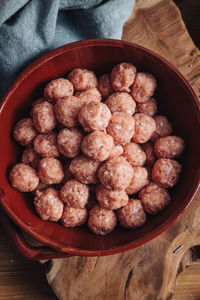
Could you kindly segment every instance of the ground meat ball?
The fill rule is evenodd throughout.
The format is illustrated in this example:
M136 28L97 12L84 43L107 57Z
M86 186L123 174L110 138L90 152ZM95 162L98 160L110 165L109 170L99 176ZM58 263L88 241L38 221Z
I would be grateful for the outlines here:
M183 139L177 136L165 136L167 137L163 137L157 140L154 145L154 151L157 157L162 158L160 157L167 158L175 158L179 156L180 156L184 149L184 143Z
M139 113L134 115L135 125L135 132L132 138L132 141L136 143L144 143L148 141L151 137L156 128L156 125L154 119L149 116L142 113Z
M60 153L59 152L57 141L57 135L55 132L51 132L47 134L38 134L34 141L34 147L35 151L41 155L43 157L58 157Z
M98 89L101 94L103 98L107 98L113 91L113 88L111 82L110 74L105 74L101 76L98 81Z
M131 181L129 185L126 190L127 194L136 194L138 192L145 186L149 183L148 178L148 174L146 168L140 167L133 167L133 177L132 175Z
M136 102L144 102L148 100L153 95L157 85L156 81L153 75L147 73L139 72L141 73L137 73L134 83L131 90L131 94L133 98Z
M54 107L56 117L59 122L65 126L70 128L76 126L78 123L78 115L82 106L82 102L79 98L72 96L59 100L58 100Z
M47 184L56 184L61 183L64 177L64 174L62 165L59 160L58 160L54 158L44 158L40 161L39 166L39 168L38 172L40 180L44 183Z
M165 208L169 203L171 199L171 198L167 190L161 187L156 184L151 182L144 188L140 191L139 196L141 200L143 206L146 212L150 214L156 214Z
M138 144L134 143L128 143L123 147L124 151L123 154L124 156L129 162L132 166L143 166L145 162L146 158L146 154L145 153Z
M128 203L129 199L127 193L123 190L112 190L108 189L101 185L97 187L96 193L96 197L100 206L104 208L110 209L113 210L118 209L123 206L124 206Z
M68 78L72 83L75 91L82 91L92 87L97 87L98 82L97 81L96 75L92 71L85 69L76 68L69 73Z
M54 113L53 105L50 103L46 101L44 101L35 105L32 109L32 113L33 123L38 132L43 133L47 133L51 131L56 125L56 121Z
M45 86L44 91L44 98L48 101L52 102L54 104L56 103L58 99L62 99L68 96L72 96L74 91L73 85L72 84L69 80L62 78L58 78L51 81Z
M37 188L37 187L39 183L39 179L36 172L33 168L26 164L22 163L18 163L12 168L9 174L10 182L11 180L11 185L16 189L21 192L28 192L32 191Z
M68 206L78 208L84 208L87 203L89 196L89 187L82 183L81 183L75 179L72 179L64 184L60 191L60 195L63 202Z
M21 158L21 162L29 165L33 168L36 169L38 168L39 162L41 158L40 158L39 154L35 151L33 147L29 147L25 149L23 153Z
M154 154L153 144L151 142L147 142L147 143L142 144L142 148L143 150L146 154L146 160L145 165L149 166L153 166L153 164L154 164L156 160L156 156Z
M101 208L99 205L95 205L90 211L89 213L88 226L93 233L100 235L105 235L113 231L117 223L117 218L114 212L111 210L105 208Z
M135 113L136 104L132 97L128 93L124 92L117 92L112 94L111 94L108 98L105 103L108 107L112 113L117 112L124 112L129 114L132 115Z
M64 128L66 129L61 130L58 135L58 146L61 153L61 154L65 156L65 157L72 158L79 155L81 147L81 143L83 138L83 135L78 129L74 128L69 128L71 129Z
M43 220L48 220L57 222L61 217L63 213L63 209L64 205L59 196L59 192L53 188L49 187L44 190L36 191L36 196L34 199L34 203L36 210L40 216Z
M122 155L123 153L123 149L122 145L118 144L119 145L114 145L114 147L112 149L108 159L112 159L113 157L117 157Z
M32 120L28 118L24 118L17 122L17 123L14 128L13 135L14 135L14 139L22 145L27 145L31 144L37 134L37 132L34 127L33 124Z
M64 227L74 227L79 226L85 223L87 219L88 214L86 208L77 208L65 206L63 211L63 215L62 216L61 221Z
M170 188L174 186L177 182L179 178L182 168L181 164L174 160L165 158L161 158L157 160L153 167L152 172L152 180L156 182L158 184L166 188Z
M92 101L96 102L100 102L101 100L101 95L97 88L90 88L86 90L81 92L78 92L74 95L77 97L80 99L81 99L83 105L85 105L91 102Z
M113 138L109 135L101 131L93 131L93 132L84 137L82 142L81 149L84 154L88 157L98 161L102 161L106 160L109 156L114 146Z
M130 163L126 161L125 157L119 156L121 157L115 157L111 159L110 159L106 162L99 168L98 175L101 182L106 188L111 189L126 189L129 185L131 181L131 179L133 175L133 169Z
M130 228L135 229L145 224L146 220L146 214L144 210L140 200L134 199L130 199L127 205L121 208L117 211L118 218L121 225L126 228Z
M137 106L137 112L142 113L143 113L150 116L151 117L153 117L157 112L157 101L153 98L152 98L147 101L140 103L138 101Z
M130 87L133 83L135 79L136 73L136 68L130 63L124 62L115 66L112 70L111 75L111 79L112 85L115 91L130 92Z
M156 125L156 129L154 133L152 134L151 139L152 141L156 141L158 138L171 135L172 131L172 127L171 124L165 116L158 115L154 117L154 118Z
M70 170L72 173L76 178L78 180L83 183L87 184L92 183L97 183L98 181L98 179L97 172L100 164L101 163L92 159L87 158L83 156L80 156L73 159L72 160L70 166Z
M129 143L134 134L135 126L135 122L133 117L129 114L122 112L115 112L117 113L113 113L108 125L107 130L107 131L113 138L116 144L117 143L124 145L127 143Z

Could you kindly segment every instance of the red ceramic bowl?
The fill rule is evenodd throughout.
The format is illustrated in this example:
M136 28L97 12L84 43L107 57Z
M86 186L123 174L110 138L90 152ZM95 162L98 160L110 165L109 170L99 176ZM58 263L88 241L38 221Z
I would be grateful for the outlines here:
M43 56L28 67L16 80L10 88L2 101L0 111L0 172L1 204L11 218L25 231L44 244L62 252L80 255L90 256L114 254L136 247L149 241L168 228L184 210L193 198L198 187L200 175L200 157L199 153L200 145L199 131L200 127L200 111L197 97L187 82L179 72L164 59L147 49L124 41L100 39L77 42L56 49ZM32 101L41 96L45 84L54 78L64 76L70 70L77 67L92 69L99 75L110 71L114 65L124 61L132 62L136 66L138 71L145 71L154 74L158 82L158 87L156 93L156 99L158 99L160 114L166 115L173 124L174 132L185 140L186 148L182 158L183 172L177 185L171 190L172 200L168 207L157 216L148 217L147 223L142 227L136 230L127 230L119 226L115 231L105 236L98 236L90 232L86 226L75 228L64 228L60 224L41 220L34 209L31 194L21 193L13 189L9 184L8 175L10 168L20 159L21 147L13 140L12 133L13 127L16 122L29 114Z

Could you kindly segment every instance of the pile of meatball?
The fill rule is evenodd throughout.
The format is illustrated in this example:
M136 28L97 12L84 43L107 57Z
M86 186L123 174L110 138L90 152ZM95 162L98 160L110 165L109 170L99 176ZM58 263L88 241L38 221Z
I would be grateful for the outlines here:
M33 192L35 209L42 219L56 222L60 220L65 227L72 227L79 226L87 222L89 228L94 234L105 235L114 230L118 221L123 227L135 229L141 226L146 222L147 214L153 215L158 213L168 205L171 199L168 189L173 187L177 182L182 169L181 164L174 158L179 158L184 149L184 142L182 138L172 134L172 125L165 116L157 114L157 101L153 96L158 83L152 74L136 71L134 64L123 62L113 67L111 74L104 74L98 79L93 71L79 68L73 69L66 78L58 78L51 81L45 86L43 96L35 101L32 105L30 116L21 120L15 125L13 134L15 140L25 147L20 163L16 164L11 170L9 176L11 185L20 192Z

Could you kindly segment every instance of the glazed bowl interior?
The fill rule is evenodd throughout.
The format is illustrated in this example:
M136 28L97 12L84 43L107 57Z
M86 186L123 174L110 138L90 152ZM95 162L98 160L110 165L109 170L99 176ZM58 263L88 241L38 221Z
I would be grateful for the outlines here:
M199 173L200 157L199 153L200 145L199 131L200 125L199 108L195 94L181 75L173 67L160 57L148 50L136 45L126 42L114 40L90 40L70 44L59 48L47 54L28 67L17 79L8 91L1 104L0 117L0 172L1 204L14 221L29 234L43 243L61 251L81 255L106 255L124 251L138 246L150 240L169 227L184 210L187 206L196 192L199 182ZM105 236L98 236L90 232L86 225L75 228L63 228L61 224L41 220L35 211L32 200L33 196L29 193L21 193L13 189L9 184L8 175L10 168L19 161L22 148L13 140L12 133L13 127L19 119L29 115L31 104L34 100L42 96L43 87L52 79L65 76L72 69L77 67L91 69L99 75L109 72L114 65L123 61L130 62L136 66L138 71L150 72L156 77L158 84L155 97L158 101L159 113L166 115L173 125L174 132L185 140L186 148L181 161L183 165L183 172L177 185L171 191L172 200L166 209L156 216L148 217L146 224L137 230L128 230L118 226L115 231Z

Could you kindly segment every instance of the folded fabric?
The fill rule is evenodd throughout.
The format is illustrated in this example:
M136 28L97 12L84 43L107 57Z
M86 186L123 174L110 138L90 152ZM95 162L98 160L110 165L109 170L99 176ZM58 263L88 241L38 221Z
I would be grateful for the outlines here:
M115 38L120 39L124 22L129 18L132 12L134 4L134 0L47 0L1 0L0 3L0 97L2 97L8 87L20 71L32 61L39 56L49 50L74 41L93 38Z

